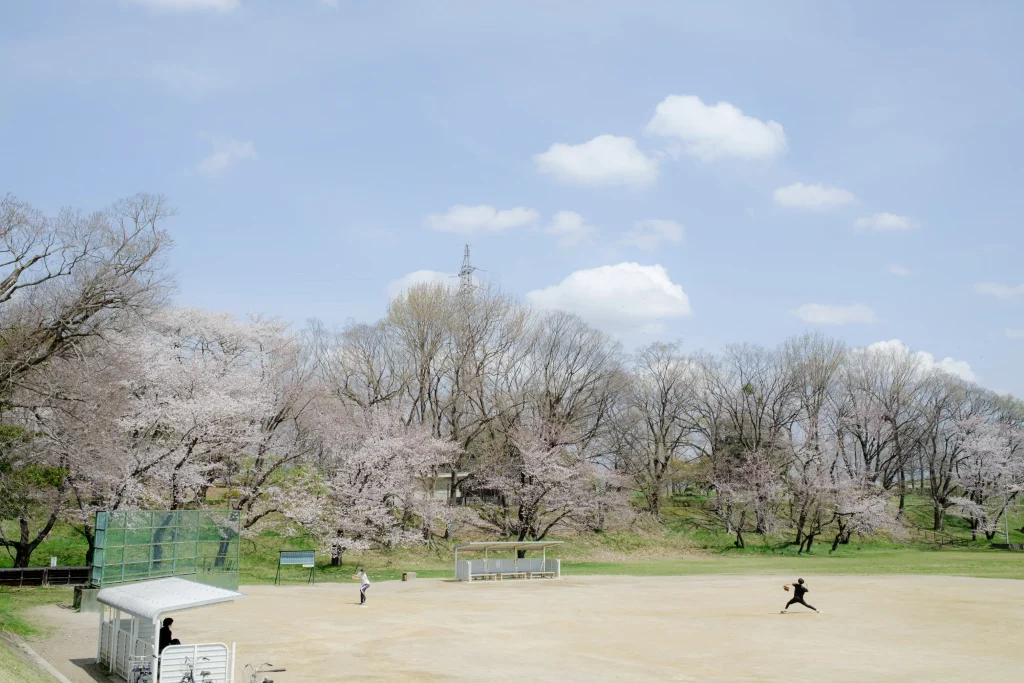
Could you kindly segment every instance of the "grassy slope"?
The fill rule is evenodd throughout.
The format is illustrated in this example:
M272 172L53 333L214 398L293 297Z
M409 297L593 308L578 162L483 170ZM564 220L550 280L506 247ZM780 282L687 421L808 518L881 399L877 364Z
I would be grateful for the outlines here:
M697 496L679 496L663 511L664 525L657 530L621 531L573 538L550 555L562 558L565 573L595 573L666 574L791 572L801 568L805 573L908 573L1024 577L1016 568L1024 565L1021 554L989 550L989 542L983 538L970 542L966 521L950 514L946 519L946 531L939 540L956 539L963 546L936 552L936 536L926 529L931 525L931 508L926 498L912 495L907 498L906 516L913 531L900 544L884 539L858 539L830 555L831 538L821 538L810 555L797 556L790 533L763 538L748 534L746 549L733 548L733 537L723 533L718 525L703 512L704 500ZM452 555L448 549L412 549L346 555L342 567L329 567L325 557L318 566L318 580L333 581L346 580L362 564L378 580L398 579L402 571L415 571L422 577L446 576L451 573ZM278 550L312 548L312 541L268 530L242 541L241 583L265 583L274 581ZM64 566L80 564L84 556L84 539L67 526L58 526L33 556L33 564L44 566L52 555ZM1024 543L1024 505L1011 515L1011 542ZM307 576L301 568L287 568L282 571L287 582L303 582ZM0 554L0 566L10 566L10 558ZM0 600L0 631L4 627Z
M11 633L20 636L29 636L39 634L41 630L24 616L24 611L34 606L43 604L70 603L72 595L71 588L37 588L15 589L0 587L0 632ZM12 650L8 643L0 638L0 683L53 683L54 679Z
M0 683L55 683L55 679L40 670L33 664L23 659L20 655L13 651L7 643L0 639Z

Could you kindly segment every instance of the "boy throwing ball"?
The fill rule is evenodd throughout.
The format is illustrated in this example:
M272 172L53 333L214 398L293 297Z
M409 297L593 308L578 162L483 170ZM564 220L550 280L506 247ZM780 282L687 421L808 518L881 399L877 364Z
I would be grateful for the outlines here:
M798 603L812 610L817 613L821 611L804 601L804 595L809 591L805 584L804 579L800 578L796 583L784 585L783 588L788 592L791 586L794 590L795 596L789 601L781 612L785 614L791 605Z
M352 576L352 578L360 581L360 605L366 604L366 592L370 586L370 581L367 576L364 568L360 568L358 574Z

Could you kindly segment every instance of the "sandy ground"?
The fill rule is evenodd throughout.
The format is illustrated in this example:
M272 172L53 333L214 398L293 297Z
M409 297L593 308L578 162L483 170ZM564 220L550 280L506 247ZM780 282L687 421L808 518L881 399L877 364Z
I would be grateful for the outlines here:
M778 613L789 595L780 588L797 577L689 577L587 577L465 585L435 580L373 584L367 607L359 607L355 585L258 586L243 588L249 598L234 603L175 614L174 634L185 642L238 642L238 683L245 662L268 660L289 670L272 676L277 683L360 681L786 681L843 682L884 681L1024 681L1024 581L938 577L808 577L808 601L825 612L818 615L797 606L785 616ZM97 617L46 606L39 615L53 627L50 638L32 644L40 653L75 683L106 679L87 673L88 661L95 657Z

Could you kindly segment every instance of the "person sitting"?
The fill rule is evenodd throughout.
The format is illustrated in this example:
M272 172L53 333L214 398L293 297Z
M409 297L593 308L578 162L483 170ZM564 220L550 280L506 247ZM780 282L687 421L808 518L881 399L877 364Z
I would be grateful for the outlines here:
M179 640L172 637L172 633L170 627L173 622L173 618L167 618L163 620L163 625L159 633L159 647L158 652L162 653L165 648L170 645L179 645L181 644Z

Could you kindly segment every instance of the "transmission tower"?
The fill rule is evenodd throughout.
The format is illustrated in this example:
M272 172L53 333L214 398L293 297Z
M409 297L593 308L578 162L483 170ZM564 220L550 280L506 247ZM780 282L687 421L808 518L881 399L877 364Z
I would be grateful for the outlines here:
M459 274L460 284L459 293L465 295L471 294L476 288L473 279L473 273L478 269L472 266L470 254L470 245L465 245L463 262Z

